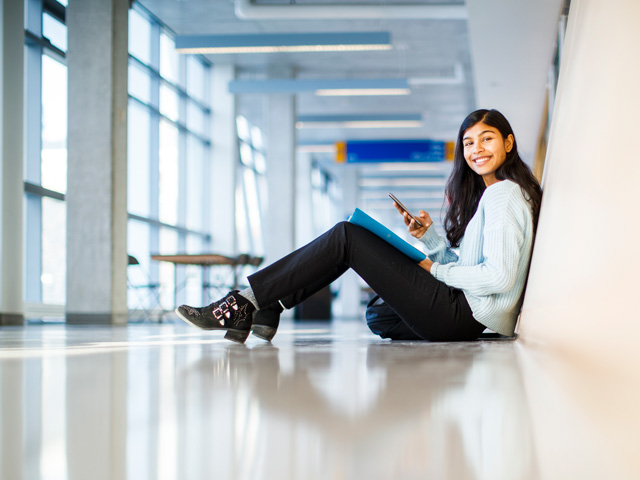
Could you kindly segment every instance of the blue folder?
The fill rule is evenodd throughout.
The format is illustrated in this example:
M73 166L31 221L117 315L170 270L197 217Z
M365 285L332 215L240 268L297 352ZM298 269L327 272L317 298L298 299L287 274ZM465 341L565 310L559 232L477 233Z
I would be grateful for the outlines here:
M367 229L393 246L416 262L420 262L426 258L425 254L410 244L380 223L361 210L356 208L354 212L349 219L349 222L360 226Z

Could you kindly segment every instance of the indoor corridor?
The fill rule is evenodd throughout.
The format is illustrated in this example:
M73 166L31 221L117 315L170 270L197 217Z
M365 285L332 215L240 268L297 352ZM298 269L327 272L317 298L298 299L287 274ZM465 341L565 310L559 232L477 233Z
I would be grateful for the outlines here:
M491 340L463 343L390 342L371 335L364 322L334 320L330 323L284 322L272 344L250 337L245 346L227 342L219 332L208 333L177 323L112 326L51 326L5 327L0 338L0 425L1 478L6 480L39 479L337 479L566 480L637 479L640 474L638 402L638 382L630 378L615 378L592 366L512 341Z

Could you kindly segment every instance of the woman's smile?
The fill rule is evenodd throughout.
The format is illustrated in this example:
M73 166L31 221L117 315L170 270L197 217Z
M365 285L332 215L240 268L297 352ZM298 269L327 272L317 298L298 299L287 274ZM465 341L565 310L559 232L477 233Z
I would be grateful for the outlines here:
M489 156L484 156L482 157L478 157L473 159L473 161L477 166L481 166L485 164L490 158Z
M477 174L482 176L486 186L488 186L498 181L495 175L495 171L505 162L507 154L510 152L513 146L513 136L509 135L505 140L499 130L480 121L465 131L463 140L464 154L464 158L471 169Z

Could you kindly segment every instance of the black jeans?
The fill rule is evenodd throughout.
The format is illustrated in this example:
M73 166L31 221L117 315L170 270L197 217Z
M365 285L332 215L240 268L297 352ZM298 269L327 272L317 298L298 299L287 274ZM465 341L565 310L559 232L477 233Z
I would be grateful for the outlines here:
M451 341L474 340L481 334L485 327L474 319L470 308L462 291L448 286L436 279L413 261L383 240L362 227L346 222L341 222L310 243L248 277L249 282L260 306L264 307L280 300L287 308L291 308L340 277L350 267L384 300L396 311L404 324L396 326L395 330L402 331L402 339L406 339L408 331L412 332L415 339L438 341Z

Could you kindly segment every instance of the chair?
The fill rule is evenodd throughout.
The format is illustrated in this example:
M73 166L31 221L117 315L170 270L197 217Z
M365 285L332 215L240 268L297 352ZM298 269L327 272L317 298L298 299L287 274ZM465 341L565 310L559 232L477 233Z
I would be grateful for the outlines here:
M128 290L134 291L138 301L138 308L133 309L129 309L131 318L133 312L142 312L142 322L146 319L152 319L156 314L158 317L158 321L162 323L163 317L165 312L161 305L161 301L160 292L161 284L152 282L149 274L143 268L136 257L128 254L128 268L135 267L139 272L136 276L138 281L142 279L142 283L132 282L128 274L127 282ZM140 293L146 290L146 294Z

